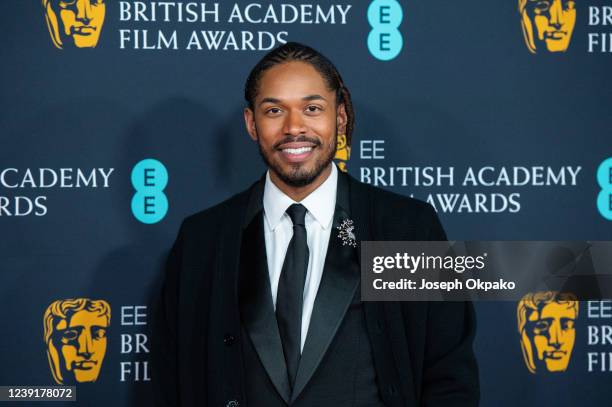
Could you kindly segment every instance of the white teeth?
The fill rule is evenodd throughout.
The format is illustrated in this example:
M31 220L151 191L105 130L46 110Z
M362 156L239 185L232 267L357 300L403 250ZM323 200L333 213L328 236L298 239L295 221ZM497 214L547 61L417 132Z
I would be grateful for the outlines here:
M304 153L312 150L312 147L302 147L300 148L289 148L283 149L283 152L290 154L296 154L294 155L302 154Z

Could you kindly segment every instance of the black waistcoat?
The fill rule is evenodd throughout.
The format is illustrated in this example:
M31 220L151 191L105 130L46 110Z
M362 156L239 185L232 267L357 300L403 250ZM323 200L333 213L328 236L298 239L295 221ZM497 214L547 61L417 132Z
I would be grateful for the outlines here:
M383 406L378 390L371 346L367 330L363 306L359 298L359 263L356 249L341 244L337 237L336 226L348 216L337 206L322 279L319 287L296 381L296 389L290 391L273 308L267 265L262 213L258 214L245 231L241 245L240 268L240 302L242 326L241 343L244 359L244 375L247 403L249 407L315 406L358 407L370 407Z

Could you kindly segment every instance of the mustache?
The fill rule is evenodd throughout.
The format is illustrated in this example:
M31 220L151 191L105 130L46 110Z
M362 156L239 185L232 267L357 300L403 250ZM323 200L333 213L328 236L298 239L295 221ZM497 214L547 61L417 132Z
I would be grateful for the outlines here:
M301 135L296 137L292 136L287 136L284 138L275 143L273 146L274 149L279 149L281 145L282 145L293 142L308 142L320 147L321 143L318 139L304 135Z

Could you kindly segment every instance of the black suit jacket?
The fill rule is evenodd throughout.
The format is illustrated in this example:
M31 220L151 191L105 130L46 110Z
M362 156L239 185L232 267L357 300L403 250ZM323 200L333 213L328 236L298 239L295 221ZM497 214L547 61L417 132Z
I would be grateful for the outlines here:
M170 253L159 307L154 320L152 343L153 382L159 406L248 406L244 390L243 356L240 345L241 325L240 297L244 289L239 289L239 265L241 244L245 230L261 209L264 183L262 179L247 190L218 205L185 219ZM469 302L369 302L363 304L380 395L387 406L476 406L479 399L478 371L472 348L475 326L474 310ZM433 207L425 203L364 184L343 173L339 173L336 213L354 220L357 241L378 240L447 240ZM301 363L301 390L307 385L329 343L358 284L359 275L342 275L341 267L333 267L334 256L329 255L336 241L332 233L324 270L324 279L331 279L322 294L323 280L315 304L326 302L321 308L332 311L318 322L314 311ZM282 376L282 355L276 355L280 345L273 319L261 312L265 307L265 296L259 296L261 304L242 310L242 314L264 367L283 399L290 402ZM312 326L318 323L322 338L307 352ZM260 293L270 286L258 281L252 281L254 292ZM253 247L266 248L261 242L253 242Z

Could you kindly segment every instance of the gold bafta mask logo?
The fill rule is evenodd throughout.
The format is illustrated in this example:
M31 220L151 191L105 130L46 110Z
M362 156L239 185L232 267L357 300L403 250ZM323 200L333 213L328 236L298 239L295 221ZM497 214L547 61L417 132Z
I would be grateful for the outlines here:
M110 324L111 312L109 304L103 300L93 300L86 298L59 300L49 305L44 314L44 336L49 364L53 377L57 384L70 384L96 381L98 377L106 351L107 345L106 332Z
M341 134L343 135L338 135L337 140L337 146L336 153L334 159L339 160L338 164L338 168L343 172L347 172L346 162L349 160L351 147L348 144L346 134Z
M578 316L579 303L574 294L549 291L526 294L520 301L517 308L517 319L522 351L525 363L531 373L536 373L541 371L554 372L562 372L566 370L570 360L576 337L575 322Z
M549 52L562 52L566 51L569 45L575 25L576 15L575 2L571 0L519 0L519 10L521 17L521 23L525 41L530 52L535 53L542 50L546 50Z
M44 10L47 24L52 41L56 47L62 49L67 47L88 48L96 47L100 36L105 17L106 7L105 0L41 0Z

